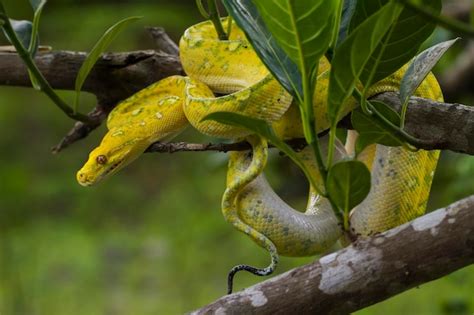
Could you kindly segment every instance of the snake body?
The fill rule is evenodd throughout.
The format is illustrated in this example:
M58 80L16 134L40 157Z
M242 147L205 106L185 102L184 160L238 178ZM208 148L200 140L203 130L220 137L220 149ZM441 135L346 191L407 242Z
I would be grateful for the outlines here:
M341 237L342 231L328 201L318 196L311 186L306 211L302 213L292 208L279 198L267 182L262 172L266 162L267 152L266 140L251 134L248 130L211 121L200 121L208 114L218 111L227 111L265 120L271 124L279 136L284 139L304 136L299 112L290 95L283 89L258 58L242 31L234 24L228 41L218 41L211 22L203 22L186 30L180 42L181 62L188 77L175 76L164 79L144 89L118 105L109 115L107 125L109 130L99 146L90 153L89 159L76 176L81 185L91 185L117 171L138 157L152 143L174 136L190 124L202 133L216 137L235 139L246 138L254 148L252 152L230 152L226 188L222 202L222 209L225 219L272 253L272 265L264 269L254 268L253 273L264 275L271 272L278 261L278 254L290 256L302 256L313 255L327 249ZM438 152L410 152L403 148L389 148L378 145L370 147L360 156L372 171L372 188L367 198L351 213L351 227L356 234L367 235L384 230L403 223L423 213L437 160ZM313 102L318 132L329 128L326 105L330 65L325 58L320 60L318 81ZM386 91L398 91L400 81L405 69L401 70L370 88L369 96ZM430 74L417 91L418 96L440 100L442 96L435 78ZM317 167L310 149L299 153L309 169L317 176ZM357 104L351 99L345 107L345 113L350 112ZM340 159L348 154L341 148ZM231 273L245 268L237 265Z

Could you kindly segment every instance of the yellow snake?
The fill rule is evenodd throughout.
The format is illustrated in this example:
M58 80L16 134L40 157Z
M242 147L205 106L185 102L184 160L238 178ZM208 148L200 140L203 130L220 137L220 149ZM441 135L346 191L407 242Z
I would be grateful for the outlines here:
M119 170L142 154L151 143L171 138L190 124L202 133L221 138L239 139L246 138L253 148L252 152L230 152L226 188L222 202L222 209L225 219L271 253L272 261L269 267L260 269L244 265L235 266L229 274L229 287L231 288L233 275L240 270L247 270L259 275L271 274L278 262L278 254L289 256L309 256L326 250L341 237L342 231L328 201L319 197L311 187L305 213L297 211L281 200L269 185L262 173L267 159L267 145L266 140L244 129L201 119L212 112L227 111L265 120L271 123L277 134L283 139L304 137L297 105L292 103L292 98L271 75L256 55L244 34L236 25L232 25L229 41L219 41L212 24L208 21L193 26L186 30L180 41L180 54L182 65L188 77L172 76L155 83L122 102L110 113L107 123L108 131L99 146L90 153L88 161L77 173L77 181L84 186L91 185ZM394 227L414 218L424 212L438 155L435 151L423 151L411 152L403 148L391 148L378 145L367 148L360 157L372 171L372 188L367 198L351 212L350 224L353 234L368 235ZM325 58L320 60L318 82L313 103L318 132L329 128L326 105L330 65ZM386 91L398 91L404 68L370 88L369 96ZM430 74L417 90L416 95L442 101L440 89L434 76ZM316 178L318 174L316 163L311 150L306 149L298 154ZM339 158L343 158L348 154L340 144L338 148ZM346 114L357 105L352 99L346 107ZM353 150L353 137L346 145L348 153Z

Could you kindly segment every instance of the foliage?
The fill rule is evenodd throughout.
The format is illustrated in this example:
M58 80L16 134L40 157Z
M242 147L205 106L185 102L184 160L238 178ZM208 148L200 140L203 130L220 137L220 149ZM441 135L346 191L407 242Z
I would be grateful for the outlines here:
M370 86L395 71L415 55L422 43L434 30L434 23L424 21L420 12L405 8L394 1L378 1L366 0L341 2L312 0L304 1L275 0L262 2L242 1L238 2L224 1L229 13L246 33L262 60L285 88L296 97L299 103L306 140L313 148L324 183L323 195L328 197L338 217L347 219L349 209L342 207L334 194L329 193L327 175L331 172L336 133L336 127L348 99L354 92L358 95L362 110L355 115L356 125L366 129L358 143L358 152L371 143L389 143L393 145L404 145L404 140L416 144L417 140L398 129L401 124L400 118L393 119L394 115L379 105L370 103L367 99ZM315 87L319 60L324 55L331 56L331 67L327 110L331 123L330 140L326 164L321 152L312 110L312 95ZM364 183L368 187L360 187L361 191L370 191L370 181L368 172L361 172L360 176L367 176L363 181L346 183L350 187ZM428 6L439 13L442 1L429 1ZM363 86L363 93L357 92L356 85L360 82ZM330 46L338 32L337 48ZM351 167L359 164L348 163L346 167ZM413 35L413 27L418 27L417 32ZM259 128L249 128L255 131ZM360 198L353 198L361 202Z
M79 104L79 99L82 87L87 77L95 64L100 57L102 53L106 51L109 46L112 42L119 34L122 31L131 23L141 18L142 17L130 17L122 20L113 25L101 36L87 56L82 65L77 75L75 84L75 88L76 96L74 104L74 110L76 111Z
M326 185L329 196L333 199L336 206L343 210L344 215L348 216L350 210L352 209L364 200L370 191L370 173L364 163L354 160L336 162L331 168L329 172ZM348 218L344 218L345 229L349 229L348 222Z
M30 3L34 11L34 18L33 23L26 21L18 21L9 19L1 1L0 4L0 20L4 22L0 26L4 32L7 38L15 48L27 67L34 88L45 93L66 115L73 119L88 123L91 122L88 116L75 112L79 101L79 92L88 74L99 57L107 48L120 31L130 23L139 18L135 17L131 17L118 22L106 31L106 33L102 36L86 59L83 66L80 70L76 82L76 96L74 109L72 109L51 87L35 64L34 59L39 44L38 33L40 17L47 0L31 0Z
M301 75L295 62L290 59L278 44L273 36L264 23L256 7L251 0L234 1L228 0L222 0L230 14L236 22L242 28L258 55L266 65L269 70L279 81L282 86L295 98L300 99L303 93L302 88Z
M406 112L409 99L439 60L446 52L459 38L443 42L442 42L427 49L422 52L412 61L402 79L400 90L400 98L402 105L402 110L401 115L400 126L402 129L404 125Z
M377 143L387 146L402 146L404 142L402 138L386 129L383 122L379 118L369 115L365 115L359 107L358 109L354 110L351 117L353 127L359 134L356 144L355 149L356 156L360 153L368 146L372 144ZM385 104L377 101L373 101L372 106L394 125L400 125L400 115Z

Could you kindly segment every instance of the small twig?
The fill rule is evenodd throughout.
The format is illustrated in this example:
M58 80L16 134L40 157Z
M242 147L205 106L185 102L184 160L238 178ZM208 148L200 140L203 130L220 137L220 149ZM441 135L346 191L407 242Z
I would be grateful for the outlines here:
M172 55L174 55L178 56L179 54L179 48L177 44L169 37L164 28L160 27L146 27L146 29L153 39L154 42L159 51Z
M106 119L107 113L102 106L97 105L87 116L93 123L86 124L82 122L76 122L70 131L61 140L57 145L51 148L52 153L55 154L59 153L61 151L77 141L87 137L90 133L101 125L102 121Z
M176 142L174 143L163 143L157 142L151 145L145 152L150 153L154 152L161 153L171 153L188 151L189 152L215 151L219 152L240 151L250 150L251 148L250 144L244 140L240 142L232 143L205 143L207 144L197 143ZM285 142L297 151L301 150L307 145L305 139L301 138L295 138L297 139L292 139ZM274 146L270 145L269 148L274 148Z

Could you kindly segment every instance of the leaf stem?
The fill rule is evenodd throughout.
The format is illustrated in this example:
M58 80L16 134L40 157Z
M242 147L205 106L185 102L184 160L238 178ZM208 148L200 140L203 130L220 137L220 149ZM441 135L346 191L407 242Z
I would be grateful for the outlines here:
M329 195L325 196L328 200L333 210L333 211L337 218L339 222L341 222L343 225L343 230L345 231L349 231L349 227L348 225L346 229L346 220L344 212L340 211L340 210L333 200L332 200Z
M416 4L409 0L396 0L399 2L422 15L426 18L441 26L442 27L457 33L465 35L469 37L474 37L474 28L470 27L468 24L460 22L454 19L444 16L440 15L428 7L426 6L423 7L417 4Z
M386 128L402 138L409 143L417 147L422 146L426 143L424 141L416 138L407 133L398 126L391 122L386 118L367 100L367 104L369 108L373 113L373 115L379 119L379 120ZM361 93L358 89L354 89L353 96L360 102L363 97Z
M233 21L232 16L228 15L227 20L227 30L226 34L227 32L227 37L230 38L230 36L232 28Z
M201 15L206 19L210 19L210 15L209 14L205 9L202 3L202 0L196 0L196 5Z
M3 27L10 40L12 44L15 48L19 56L23 61L27 67L31 74L39 85L41 91L45 93L67 116L75 120L87 123L91 122L91 119L87 116L79 113L75 113L56 93L49 84L37 67L33 60L31 56L26 49L19 40L9 20L5 20ZM0 2L0 10L4 10L3 9Z
M329 136L328 153L326 165L327 165L328 169L331 167L333 160L335 146L336 132L336 125L332 125L330 128L329 132Z
M224 30L220 17L219 13L217 9L216 0L209 0L207 1L209 13L208 11L209 18L213 24L217 33L219 40L228 40L228 36Z
M342 213L343 230L347 232L351 231L350 230L350 222L349 217L350 211L348 210L344 210L343 215Z
M409 98L406 98L404 102L401 107L400 122L400 129L404 130L406 115L407 111L409 102Z
M304 69L302 75L303 83L302 81L304 103L302 107L303 116L302 114L305 137L308 143L313 149L314 154L318 165L318 168L324 183L326 183L327 175L327 169L323 160L319 140L316 131L316 123L314 115L313 106L313 100L311 91L314 91L317 82L316 78L312 83L310 77L306 75ZM315 85L313 90L310 85L311 83Z
M335 49L338 41L339 31L342 17L342 13L344 5L344 1L339 1L339 6L337 10L337 13L334 27L333 36L330 47L331 47L334 49Z

